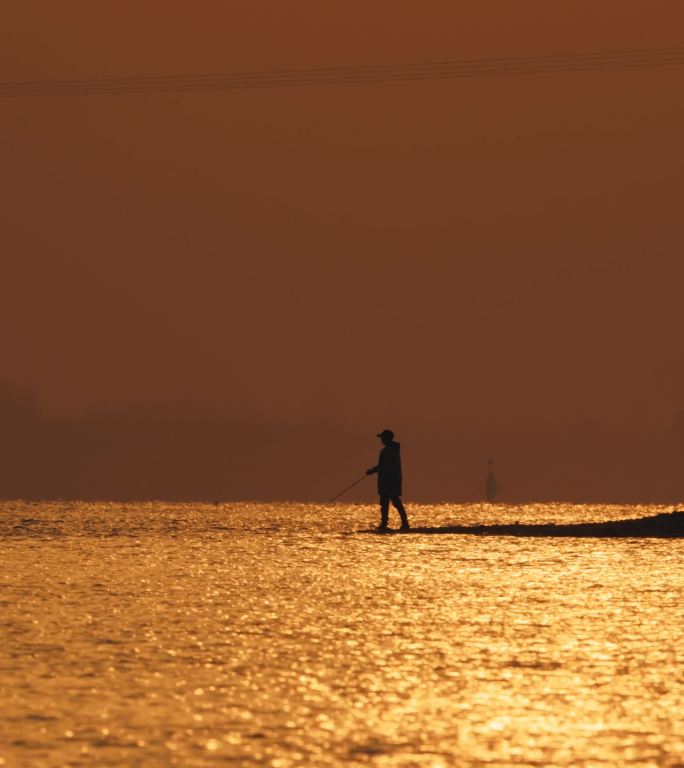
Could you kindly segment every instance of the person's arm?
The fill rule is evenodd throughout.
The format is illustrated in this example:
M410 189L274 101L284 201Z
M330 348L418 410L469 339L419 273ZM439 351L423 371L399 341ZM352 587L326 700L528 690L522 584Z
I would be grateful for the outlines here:
M375 465L377 466L371 468L366 471L366 475L369 475L377 473L379 470L379 465Z

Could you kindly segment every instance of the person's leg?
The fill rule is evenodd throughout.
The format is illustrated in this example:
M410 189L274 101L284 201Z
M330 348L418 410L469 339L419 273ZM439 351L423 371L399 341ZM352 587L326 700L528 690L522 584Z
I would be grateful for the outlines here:
M380 495L380 501L381 519L380 528L388 528L388 520L389 504L390 500L388 496L384 495Z
M409 529L409 524L407 514L404 507L402 502L401 497L396 496L391 499L393 505L400 515L403 529Z

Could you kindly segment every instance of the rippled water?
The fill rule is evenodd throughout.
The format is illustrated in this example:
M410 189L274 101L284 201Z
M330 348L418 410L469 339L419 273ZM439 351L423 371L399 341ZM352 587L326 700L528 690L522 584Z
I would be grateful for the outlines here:
M0 621L1 765L6 766L257 766L684 766L684 540L505 538L450 535L376 536L358 532L376 523L375 508L343 505L317 510L312 505L24 504L0 504ZM443 505L409 508L414 525L497 522L560 522L614 519L651 514L666 508L639 507Z

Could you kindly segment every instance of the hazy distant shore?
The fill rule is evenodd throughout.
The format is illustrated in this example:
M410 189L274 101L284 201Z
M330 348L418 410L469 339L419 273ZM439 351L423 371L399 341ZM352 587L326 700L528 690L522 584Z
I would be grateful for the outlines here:
M0 497L7 499L149 500L188 501L295 499L316 502L330 498L377 460L375 427L328 422L268 423L247 417L242 419L186 404L142 404L91 412L75 418L44 418L28 398L0 389L0 415L5 415L0 442ZM662 430L644 426L613 427L596 422L494 426L475 423L439 427L410 423L399 425L405 474L405 501L431 504L445 499L471 503L483 499L488 457L495 457L500 502L643 503L677 504L684 495L681 470L684 447L684 422ZM362 502L375 500L374 483L369 479L344 496L345 501Z

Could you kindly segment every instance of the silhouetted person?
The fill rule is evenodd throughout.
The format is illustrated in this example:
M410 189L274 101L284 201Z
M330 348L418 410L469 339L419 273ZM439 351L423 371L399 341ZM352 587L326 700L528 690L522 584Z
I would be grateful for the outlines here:
M410 530L408 519L401 499L402 491L402 474L400 452L400 444L394 441L394 434L390 429L386 429L377 435L381 440L384 446L380 451L378 463L375 467L367 470L366 475L378 473L378 493L380 497L381 522L378 530L388 530L388 515L390 501L398 512L402 520L401 530Z
M497 482L493 470L494 459L488 459L488 471L485 484L485 494L487 501L492 503L496 501L496 497L498 489Z

